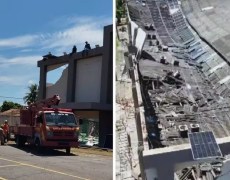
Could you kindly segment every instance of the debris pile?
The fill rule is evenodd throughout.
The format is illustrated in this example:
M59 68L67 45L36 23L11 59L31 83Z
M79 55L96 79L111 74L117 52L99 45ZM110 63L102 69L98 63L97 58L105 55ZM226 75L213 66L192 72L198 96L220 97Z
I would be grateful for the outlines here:
M145 59L141 59L139 62L139 66L141 81L143 87L142 89L145 102L146 110L152 112L146 112L151 116L158 120L154 122L147 122L149 136L149 140L151 148L155 148L161 146L168 146L188 143L188 133L209 130L213 131L216 137L223 137L229 135L230 125L227 116L230 115L226 110L230 110L230 103L223 99L217 94L210 81L206 79L197 67L191 66L189 64L182 66L176 66L172 64L167 64L162 59L167 59L163 56L159 62ZM151 134L155 134L154 138ZM158 137L158 144L156 142Z
M130 17L137 25L145 31L146 37L141 56L137 62L139 71L143 102L145 108L146 122L149 138L150 147L154 148L188 143L187 133L208 130L213 132L216 138L220 138L230 136L230 101L229 70L230 66L210 47L197 36L188 25L182 13L177 0L167 1L152 0L146 2L146 7L143 7L134 1L129 1L128 6Z
M221 169L223 166L223 162L221 161L214 161L216 162L207 163L207 162L196 165L189 167L187 167L175 173L175 179L182 180L201 180L199 179L206 180L213 180L217 178L221 173Z

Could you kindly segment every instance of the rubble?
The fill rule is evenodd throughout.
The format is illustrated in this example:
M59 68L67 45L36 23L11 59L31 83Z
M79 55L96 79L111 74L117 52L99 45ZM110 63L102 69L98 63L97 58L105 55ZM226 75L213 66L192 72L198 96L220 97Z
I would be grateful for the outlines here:
M221 172L223 165L224 167L224 161L215 161L215 160L211 162L203 162L196 165L190 166L176 172L175 175L175 179L182 180L187 180L185 179L194 180L202 180L200 179L211 180L218 179L218 176L220 176L222 171Z
M196 32L188 25L181 10L180 5L188 1L166 0L150 0L146 2L145 11L139 11L139 7L133 5L131 1L128 2L128 8L131 14L131 19L141 28L146 32L147 36L142 50L143 54L137 62L145 111L149 145L150 149L165 147L189 143L188 137L188 133L204 131L212 131L216 138L221 138L230 136L230 78L229 74L230 70L230 64L218 53L198 36ZM224 163L222 159L213 161L201 162L176 172L176 179L200 179L216 179L222 175ZM149 30L151 25L153 25L153 31ZM227 174L230 168L228 167Z
M227 86L217 85L216 82L220 82L220 75L214 76L216 71L220 69L219 66L226 67L226 64L217 65L219 67L208 68L207 65L214 66L211 62L206 60L210 57L214 57L221 58L209 47L208 47L189 29L184 21L181 11L172 12L170 8L165 8L169 5L177 3L177 1L170 1L168 5L165 1L150 0L152 4L148 3L149 8L149 12L141 13L137 14L135 10L136 6L129 2L128 6L131 13L131 18L135 16L135 22L146 31L147 37L143 47L141 59L137 62L140 74L140 80L142 88L142 93L147 114L146 119L153 117L158 122L147 122L147 128L149 135L149 141L151 148L155 148L163 146L167 146L188 143L188 138L182 137L181 131L181 127L187 127L188 132L209 130L213 131L216 137L224 137L230 135L230 124L228 120L230 117L230 101L227 100L230 96L226 96L230 93ZM180 33L176 33L174 29L180 26ZM155 134L154 139L150 134ZM223 100L222 96L228 98ZM151 18L146 16L151 14ZM175 24L169 23L174 21ZM163 27L162 23L166 24Z

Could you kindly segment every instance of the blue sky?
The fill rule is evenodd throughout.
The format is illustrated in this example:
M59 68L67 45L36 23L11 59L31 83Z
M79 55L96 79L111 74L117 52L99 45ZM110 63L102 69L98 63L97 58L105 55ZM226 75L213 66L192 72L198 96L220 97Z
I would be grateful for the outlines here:
M8 0L6 1L0 0L0 20L1 24L0 33L0 106L4 100L17 102L23 104L23 99L12 99L4 98L1 96L22 98L27 91L27 87L32 83L38 83L39 79L39 69L37 66L37 61L42 59L42 56L50 52L55 55L61 55L65 52L69 53L75 43L79 52L82 50L86 39L93 48L96 44L103 45L103 27L106 25L112 24L112 0L65 0L41 0L37 1L25 0L16 1ZM58 70L48 73L48 82L54 83L59 78L63 68L59 68Z

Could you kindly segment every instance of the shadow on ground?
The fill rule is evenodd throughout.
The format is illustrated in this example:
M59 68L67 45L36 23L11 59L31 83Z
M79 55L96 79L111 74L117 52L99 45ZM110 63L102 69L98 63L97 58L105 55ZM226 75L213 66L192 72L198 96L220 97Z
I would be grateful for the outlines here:
M10 146L26 152L29 153L30 153L36 156L78 156L78 155L71 153L68 155L66 154L65 150L50 149L46 148L45 148L40 151L39 151L33 146L27 145L27 144L24 146L19 148L15 146L17 145L15 144L7 144L7 146Z

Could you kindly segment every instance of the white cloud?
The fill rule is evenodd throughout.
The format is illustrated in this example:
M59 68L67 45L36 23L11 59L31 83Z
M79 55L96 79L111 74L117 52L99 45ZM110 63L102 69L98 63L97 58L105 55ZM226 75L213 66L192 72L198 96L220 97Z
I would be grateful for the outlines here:
M51 33L32 34L3 39L0 39L0 47L11 48L31 48L31 46L35 46L44 49L50 48L51 49L59 49L59 52L62 53L61 51L67 50L75 44L80 45L79 49L83 49L84 42L87 41L93 45L98 44L102 45L103 41L103 27L112 23L112 21L110 18L98 17L76 17L67 17L63 23L63 28L67 23L68 28Z
M85 41L87 41L92 44L101 44L102 46L103 38L103 29L98 29L95 27L91 25L83 25L81 26L77 26L66 30L61 32L55 33L52 38L48 39L45 41L44 42L44 46L47 48L54 48L71 47L75 44L77 45L81 44L83 45ZM77 47L78 49L81 47ZM83 49L83 47L80 48Z
M29 85L34 84L35 84L35 81L33 80L29 80L28 83Z
M22 56L11 58L0 57L0 63L1 67L2 65L6 66L11 65L36 65L37 61L42 59L42 56L38 55L35 55L31 56Z
M22 36L15 37L4 39L0 39L0 47L12 47L14 48L27 47L33 44L39 39L40 39L38 35L26 35Z
M55 32L48 32L43 33L27 34L20 36L2 39L0 37L0 48L19 48L13 51L21 53L19 56L12 57L8 57L0 56L0 67L5 70L0 77L0 84L7 85L18 86L25 86L32 83L37 82L34 80L38 75L36 71L31 72L31 69L25 70L27 68L32 68L36 69L37 61L42 59L42 55L41 52L51 52L55 55L61 54L64 52L70 52L74 44L77 45L78 51L82 50L84 46L84 42L88 41L93 48L95 44L103 45L103 27L112 23L112 20L108 18L96 17L68 17L70 18L63 19L63 21L59 23L59 29ZM31 67L25 67L21 72L18 66L19 64L24 66L28 65ZM28 53L29 51L29 55L21 55ZM30 54L33 52L34 50L34 54ZM15 73L21 73L19 75Z
M60 24L63 28L63 26L67 26L74 25L75 27L76 23L78 25L86 24L97 23L98 26L102 26L103 27L104 25L108 25L112 23L112 18L108 17L100 16L102 17L96 17L84 16L78 17L80 16L63 16L54 20L53 24L60 27Z
M0 76L0 82L1 84L14 85L18 86L19 85L24 85L26 80L28 77L16 76L16 75L14 76Z
M23 49L19 51L21 52L30 52L34 50L32 49L26 48L28 49Z
M82 50L86 40L90 43L93 48L95 46L94 45L98 44L102 46L103 44L103 29L105 25L109 25L113 21L108 18L104 18L98 19L90 17L79 18L73 17L71 17L66 19L67 23L72 23L72 26L61 31L56 32L49 36L49 38L44 38L44 40L42 43L43 48L45 48L54 49L56 53L60 54L66 51L71 51L71 49L73 45L77 45L78 52Z

